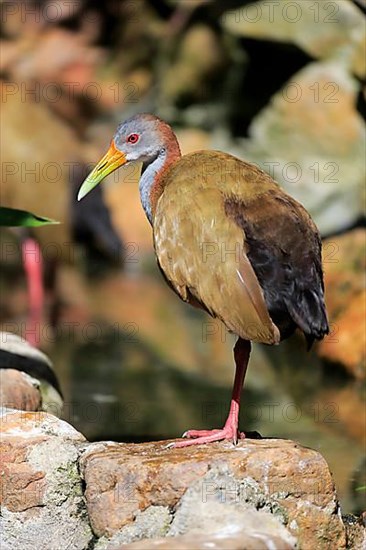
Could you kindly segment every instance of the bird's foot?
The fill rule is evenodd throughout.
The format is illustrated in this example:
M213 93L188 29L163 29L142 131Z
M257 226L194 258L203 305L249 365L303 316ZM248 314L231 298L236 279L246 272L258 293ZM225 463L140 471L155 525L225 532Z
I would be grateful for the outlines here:
M244 439L246 435L242 432L239 432L235 426L225 425L225 427L221 429L205 430L189 430L184 433L183 437L189 439L186 441L178 441L171 445L172 447L176 448L180 448L195 445L203 444L225 440L229 440L236 444L238 439Z

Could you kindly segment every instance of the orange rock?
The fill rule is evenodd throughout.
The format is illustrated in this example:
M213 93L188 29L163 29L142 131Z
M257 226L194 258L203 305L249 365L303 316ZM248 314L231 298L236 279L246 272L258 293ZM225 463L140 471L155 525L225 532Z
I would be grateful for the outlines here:
M264 536L260 533L248 534L244 532L237 533L239 534L223 536L221 533L216 536L204 535L184 535L172 538L165 538L143 540L117 547L113 544L107 546L105 550L115 550L119 549L132 550L152 550L155 548L163 550L193 550L209 548L213 550L266 550L269 548L281 548L281 550L290 550L295 547L289 544L282 537L268 536Z
M320 343L319 350L320 355L330 361L341 364L348 370L350 374L357 378L362 379L366 379L366 329L365 325L366 313L366 291L364 291L353 297L348 306L336 319L333 325L331 335L327 337L324 341Z
M1 545L5 548L61 548L65 546L79 550L87 547L92 535L85 515L80 478L77 469L77 461L78 455L77 444L84 441L83 436L66 423L51 415L44 413L10 411L5 409L0 420L0 501L2 510L1 519Z
M364 286L364 273L366 265L365 257L366 231L362 229L356 229L338 237L333 237L325 240L323 246L323 260L325 271L325 296L331 328L331 334L321 342L318 347L319 354L327 360L341 364L353 377L360 379L366 379L365 361L366 357L366 292Z
M39 390L28 375L22 372L12 369L0 369L0 406L21 410L32 411L38 411L41 405L41 398Z
M54 256L58 260L70 258L71 238L69 219L70 187L70 170L82 165L79 153L80 144L69 127L55 118L42 101L38 102L25 101L23 83L14 83L14 93L10 93L10 87L4 83L1 89L1 129L7 136L2 145L3 178L1 183L2 203L6 206L28 210L60 221L60 225L50 225L45 232L40 228L35 228L34 233L42 244L45 260L51 260ZM12 250L9 240L9 255ZM50 140L50 135L58 137ZM27 120L26 126L23 120Z
M167 449L167 442L136 444L93 444L81 459L81 471L86 483L85 494L92 528L97 536L110 536L129 528L138 514L152 507L166 507L177 512L184 506L184 496L196 491L196 499L188 503L196 513L210 514L210 507L202 509L202 505L212 500L229 504L250 503L258 508L270 510L285 521L288 529L298 540L302 549L345 548L344 528L340 518L334 485L326 462L317 452L300 446L291 441L279 440L248 440L240 442L235 448L228 442L183 449ZM172 534L184 534L183 526L174 525L175 518L169 529ZM186 533L194 520L191 517Z

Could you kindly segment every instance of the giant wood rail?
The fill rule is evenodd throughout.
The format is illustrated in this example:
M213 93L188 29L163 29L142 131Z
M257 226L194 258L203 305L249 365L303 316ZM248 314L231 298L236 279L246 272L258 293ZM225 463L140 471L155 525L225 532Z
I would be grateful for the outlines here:
M106 176L122 165L132 162L142 162L142 169L139 188L142 205L153 230L154 246L159 266L169 286L185 301L208 312L212 317L220 319L230 331L238 336L234 351L236 371L229 415L223 428L216 430L189 430L183 435L188 439L174 444L179 447L228 439L235 441L245 435L238 432L238 418L241 392L250 352L251 341L269 344L276 344L288 337L298 328L303 332L310 346L314 339L322 339L329 330L323 295L324 290L321 260L321 241L318 231L309 214L300 204L284 192L270 176L255 166L225 153L205 150L182 156L176 136L169 125L155 116L148 114L139 114L125 121L119 126L108 151L84 182L79 192L78 199L82 198Z

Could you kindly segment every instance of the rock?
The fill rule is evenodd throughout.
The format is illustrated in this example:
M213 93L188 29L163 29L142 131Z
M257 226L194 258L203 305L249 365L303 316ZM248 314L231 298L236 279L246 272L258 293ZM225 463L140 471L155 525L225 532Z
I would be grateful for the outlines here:
M15 358L14 363L22 358L27 358L39 364L42 364L46 366L50 369L52 369L52 361L41 351L28 343L27 341L16 334L4 331L0 331L0 350L7 353ZM0 368L10 365L10 356L6 361L6 357L1 355L0 358Z
M259 165L280 183L284 189L306 207L313 217L323 235L329 235L349 227L355 223L364 212L364 154L366 135L364 123L356 107L359 85L341 66L332 62L310 63L310 64L293 76L283 89L272 97L270 104L255 117L249 129L250 139L244 142L240 156Z
M344 311L352 299L360 295L365 288L364 273L366 266L366 261L364 253L366 242L366 230L363 228L357 228L342 235L329 238L324 240L322 253L323 259L325 282L325 288L327 307L330 318L334 320Z
M187 489L180 502L174 515L170 512L168 507L151 506L141 513L137 515L135 521L118 533L106 544L105 548L112 547L117 544L124 544L130 540L144 538L155 538L159 529L168 539L161 538L159 544L168 548L169 542L175 548L179 548L183 545L187 548L198 548L192 544L196 537L202 544L202 548L211 539L220 544L220 538L224 538L226 546L233 539L244 548L250 547L257 548L261 547L261 542L274 545L284 550L294 548L297 540L286 530L279 519L267 511L256 510L253 506L248 505L235 491L235 481L224 469L214 468L193 486ZM216 491L207 491L206 486L217 487L219 482L221 488L234 488L234 493L227 491L223 498L217 498ZM141 547L145 548L148 541L141 541ZM154 531L151 530L151 518L154 519ZM189 531L189 535L180 535ZM130 547L139 547L138 543ZM98 545L98 550L104 547ZM263 548L269 547L264 544Z
M352 376L362 380L366 378L365 360L366 356L366 295L364 279L364 273L366 266L365 254L366 234L366 229L356 229L343 235L325 240L323 246L323 258L325 273L325 296L331 327L331 334L319 344L318 351L321 356L329 361L341 364Z
M28 5L21 1L17 0L10 5L4 6L2 16L2 23L4 27L4 35L13 38L20 38L29 40L33 38L38 34L42 34L46 27L49 27L68 19L73 19L80 13L82 6L82 2L77 1L70 4L65 4L63 0L54 0L45 2L41 5Z
M365 75L364 53L365 43L365 28L363 14L360 9L349 0L335 0L331 3L321 2L293 2L289 0L284 0L277 4L271 4L264 0L253 4L248 4L238 9L226 12L222 19L224 27L231 32L238 35L260 39L288 42L297 45L311 56L319 59L332 58L342 63L361 77Z
M273 537L256 532L252 534L244 532L240 532L234 535L229 535L219 533L216 535L185 535L172 538L145 540L123 545L123 549L140 550L149 550L155 548L170 550L205 550L208 548L215 550L267 550L268 548L286 550L290 550L296 547L289 544L284 539L277 537ZM116 546L112 543L105 550L116 550Z
M156 539L161 540L167 531L172 520L172 514L167 506L150 506L149 508L136 514L134 522L128 525L121 532L117 532L110 540L106 537L101 537L96 546L96 550L107 550L123 544L127 541L145 539L149 539L150 544L152 542L150 539Z
M285 440L245 440L234 446L227 442L185 449L167 448L167 441L132 445L107 442L87 444L83 436L66 423L46 413L32 413L3 409L1 419L0 457L2 549L7 550L50 549L67 548L76 549L114 550L121 548L154 548L189 549L204 548L256 550L274 548L284 550L301 549L346 549L346 537L331 476L325 461L317 452ZM346 520L348 547L358 549L363 539L362 523Z
M365 512L360 518L350 515L348 515L343 518L346 530L347 538L347 550L360 550L366 548L366 525L364 522Z
M266 538L280 538L286 548L295 544L295 540L281 524L286 521L286 512L268 499L263 501L262 496L256 494L258 488L254 482L249 478L238 487L235 479L227 470L226 466L219 465L213 467L199 482L188 488L180 502L169 530L167 536L177 536L186 532L198 535L203 533L222 534L230 528L231 532L238 532L246 533L254 538L261 538L257 528L260 524L261 534ZM250 498L250 505L245 501ZM263 506L263 510L259 509Z
M82 32L77 33L58 27L49 27L25 43L19 42L24 47L19 47L20 56L12 66L12 78L17 81L25 80L29 82L35 78L44 84L51 83L65 87L70 92L69 84L73 84L73 94L70 99L74 101L76 97L83 95L88 98L88 84L95 82L95 68L103 59L103 52L99 48L91 47L88 43L89 37ZM50 89L48 90L50 101L55 101ZM48 99L46 93L44 99Z
M63 402L62 394L59 383L51 362L47 355L31 345L24 339L17 335L10 332L0 331L0 370L2 382L1 395L1 403L4 407L30 411L49 410L58 416L61 414Z
M17 59L20 54L20 47L19 42L10 40L1 40L1 46L2 54L0 62L0 68L1 72L9 70L12 66L17 60Z
M25 373L12 369L0 369L0 406L3 407L28 411L36 411L40 410L41 402L41 396L39 390L39 383L34 379Z
M45 18L46 15L47 19L47 23L57 23L69 19L74 18L79 15L82 8L82 2L76 2L71 5L65 4L63 0L52 0L52 2L47 2L43 9L38 8L40 12L41 17Z
M6 133L7 138L2 145L2 153L3 173L1 185L2 191L2 203L6 206L23 209L58 220L61 224L48 226L46 231L41 228L34 228L34 232L43 248L44 260L65 260L71 262L73 253L69 220L70 191L69 186L70 175L81 163L79 151L80 143L70 129L50 112L39 94L37 99L37 92L26 94L26 89L35 90L25 81L3 84L1 88L1 131ZM9 244L8 257L13 251ZM57 188L57 200L54 199Z
M87 547L92 535L88 522L82 491L82 483L78 472L77 461L79 453L78 446L85 441L84 437L68 424L49 414L24 412L3 409L0 423L1 435L0 441L1 455L1 488L0 495L2 512L0 522L2 538L1 546L3 550L29 550L36 548L43 550L66 548L83 550Z
M299 446L291 441L277 440L247 440L234 447L228 442L186 449L169 449L166 442L138 444L115 444L111 443L90 445L81 458L81 471L86 484L85 494L91 525L96 536L109 538L116 536L126 544L144 536L148 529L144 525L142 514L156 513L155 533L162 529L165 536L196 535L205 533L208 529L229 529L232 521L236 526L245 521L249 505L253 513L262 513L260 522L255 519L252 535L258 525L264 526L265 535L282 538L282 547L293 547L295 537L302 549L323 548L345 548L345 535L332 479L325 460L316 452ZM131 530L137 517L140 524L138 531ZM168 525L167 507L171 512L171 521Z
M111 63L104 63L99 67L94 80L98 83L98 88L100 91L100 96L97 107L99 109L101 108L110 115L114 113L118 121L125 117L125 113L121 113L123 102L127 106L141 101L149 91L152 85L152 76L151 72L143 68L139 68L130 72L125 75L121 75L121 70L119 64ZM116 130L114 125L107 137L106 143L109 143L111 134ZM100 120L96 120L96 124L100 124ZM102 123L106 122L102 119Z
M209 143L210 139L208 132L197 128L188 127L183 129L177 129L177 132L176 132L182 155L189 154L189 153L205 149L209 149L210 147Z
M365 323L366 315L366 291L363 291L360 295L354 298L345 309L343 313L336 317L336 321L333 321L331 334L319 345L320 354L329 361L343 365L351 375L362 380L366 378L366 331Z
M213 90L217 90L217 82L220 77L222 78L222 71L225 66L225 55L218 35L208 25L198 24L188 29L182 39L176 59L166 67L162 75L162 80L161 84L164 101L170 103L174 103L178 101L194 101L206 99L211 95Z

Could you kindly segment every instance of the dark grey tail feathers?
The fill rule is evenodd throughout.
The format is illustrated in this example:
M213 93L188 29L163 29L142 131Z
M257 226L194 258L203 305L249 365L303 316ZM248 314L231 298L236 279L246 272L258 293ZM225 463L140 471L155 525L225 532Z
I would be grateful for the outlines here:
M329 327L324 300L323 293L319 293L313 290L305 289L303 291L298 293L298 300L285 300L287 308L292 318L297 325L303 332L307 341L308 350L310 349L314 341L323 339L329 332Z

